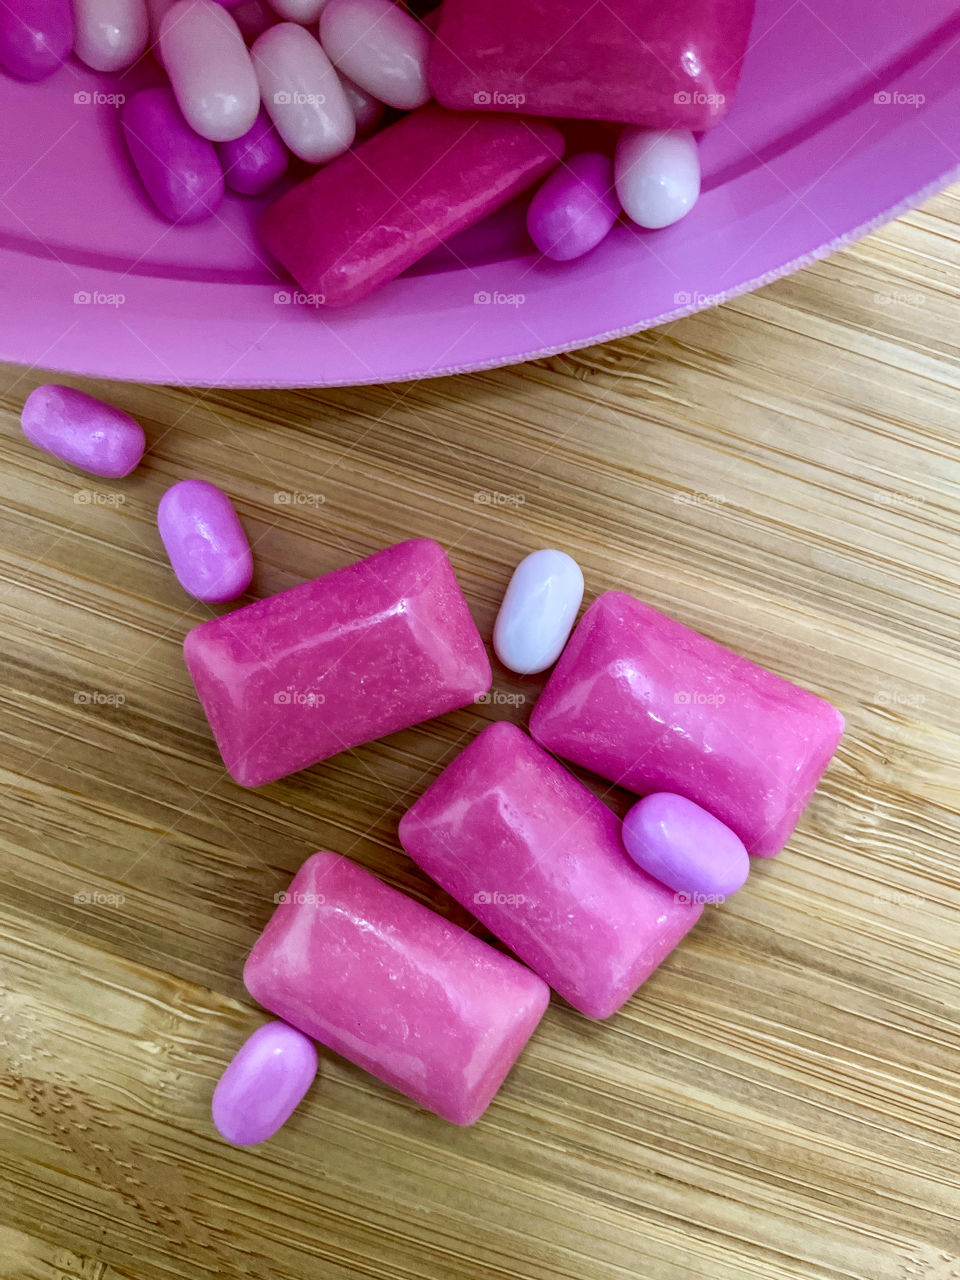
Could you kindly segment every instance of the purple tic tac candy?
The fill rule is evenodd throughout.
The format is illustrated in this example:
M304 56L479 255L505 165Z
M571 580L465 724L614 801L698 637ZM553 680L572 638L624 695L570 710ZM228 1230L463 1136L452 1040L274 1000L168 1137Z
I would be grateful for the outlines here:
M170 89L161 87L145 90L132 97L123 108L123 130L131 157L147 193L161 214L172 222L187 224L199 222L214 215L224 196L224 177L214 144L194 133L185 120Z
M217 150L223 168L226 185L240 194L257 195L267 190L285 175L290 155L262 107L252 128L240 138L217 144Z
M230 1143L240 1146L254 1145L271 1137L282 1127L302 1100L317 1074L318 1056L314 1042L298 1030L281 1021L275 1021L262 1026L250 1036L226 1068L217 1085L212 1099L212 1119L219 1133Z
M186 591L198 599L210 602L224 602L234 599L246 590L252 578L253 562L249 544L239 519L228 497L214 485L203 480L191 479L175 484L165 492L158 506L157 521L159 532L178 580Z
M691 900L700 901L702 895L720 902L734 893L744 884L749 872L750 860L744 844L732 830L702 807L680 795L662 792L645 796L625 816L622 831L624 847L636 863L648 874Z
M22 410L21 421L24 434L37 447L80 469L103 477L116 478L128 475L138 464L145 450L145 437L141 425L127 413L73 388L51 384L38 387L28 397Z
M601 242L616 222L621 207L614 191L613 167L610 158L600 153L585 152L572 158L553 171L534 195L527 212L527 229L537 248L549 259L564 261L582 256Z
M39 81L51 75L69 57L74 41L74 20L70 0L5 0L0 6L0 64L9 74L26 81Z

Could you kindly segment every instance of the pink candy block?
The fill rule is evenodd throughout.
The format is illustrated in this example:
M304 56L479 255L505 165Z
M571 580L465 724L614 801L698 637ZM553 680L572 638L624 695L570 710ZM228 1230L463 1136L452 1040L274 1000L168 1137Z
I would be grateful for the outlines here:
M272 1012L445 1119L461 1125L471 1124L483 1113L540 1020L550 998L547 986L520 964L336 854L320 851L305 862L253 949L244 969L244 982L252 997Z
M692 800L729 826L754 855L772 856L785 845L834 751L845 726L842 715L826 701L720 646L623 592L608 592L594 601L581 620L533 710L529 730L541 745L637 793L673 792Z
M563 154L563 138L553 126L521 119L451 113L430 104L406 116L330 164L286 194L267 211L258 228L265 247L286 267L304 290L334 307L355 303L395 277L449 237L484 218L548 171Z
M402 846L423 869L578 1010L597 1019L613 1015L698 920L703 907L677 900L675 893L634 866L623 848L618 818L584 786L514 725L501 721L486 728L457 757L400 820Z
M189 631L184 642L184 657L229 773L241 785L258 786L310 766L339 752L469 704L491 688L492 673L484 647L445 552L436 542L420 539L397 544L369 558L207 622Z
M575 0L444 0L429 65L429 79L435 98L446 107L465 110L499 110L512 106L529 114L617 121L657 128L682 127L700 131L717 124L733 101L753 14L753 0L608 0L594 6Z

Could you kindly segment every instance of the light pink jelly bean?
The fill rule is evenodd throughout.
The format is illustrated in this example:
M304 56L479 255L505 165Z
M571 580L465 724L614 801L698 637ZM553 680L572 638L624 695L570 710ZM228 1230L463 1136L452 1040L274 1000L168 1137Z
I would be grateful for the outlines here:
M178 0L162 19L160 30L160 45L163 62L182 113L190 126L202 137L215 142L231 141L243 136L253 127L260 105L259 86L250 56L237 23L222 5L213 0Z
M304 27L288 22L273 26L257 39L251 51L264 105L282 139L294 154L311 163L321 164L346 151L354 140L356 128L353 113L335 69L318 42Z
M139 463L145 448L145 436L140 424L127 413L73 388L57 385L45 385L37 388L28 396L22 411L21 421L24 434L34 445L73 466L102 477L117 478L129 474Z
M177 578L183 588L197 599L210 602L224 602L234 599L245 591L250 583L253 571L252 555L247 538L229 498L213 484L202 480L190 479L175 484L165 492L158 506L157 522L160 535Z
M315 1044L309 1037L282 1021L273 1021L262 1026L250 1036L226 1068L216 1087L212 1102L212 1117L217 1130L229 1143L244 1146L257 1144L273 1136L290 1117L312 1084L318 1070L318 1056Z
M359 86L387 105L404 110L412 110L426 103L431 95L427 82L426 67L431 41L431 35L424 26L393 0L327 0L320 17L319 32L324 50L339 69Z
M92 69L103 72L116 72L132 64L145 50L148 39L148 20L146 0L73 0L76 27L74 51L79 59Z
M341 83L355 118L357 136L369 134L380 122L384 113L384 104L368 93L343 74L340 74Z

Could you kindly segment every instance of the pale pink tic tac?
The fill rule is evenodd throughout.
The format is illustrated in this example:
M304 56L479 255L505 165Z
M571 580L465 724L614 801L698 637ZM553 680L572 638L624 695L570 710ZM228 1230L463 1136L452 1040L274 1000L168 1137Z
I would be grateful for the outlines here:
M273 1021L262 1026L250 1036L226 1068L217 1085L212 1099L212 1119L219 1133L230 1143L240 1146L255 1145L271 1137L286 1123L313 1083L318 1069L317 1047L311 1039L285 1022Z

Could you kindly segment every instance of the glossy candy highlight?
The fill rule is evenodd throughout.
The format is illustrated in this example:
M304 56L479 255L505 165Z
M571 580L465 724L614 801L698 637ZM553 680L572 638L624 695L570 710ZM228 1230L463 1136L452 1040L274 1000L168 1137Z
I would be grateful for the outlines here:
M637 869L624 851L617 816L516 726L502 720L487 727L455 758L400 820L400 842L413 860L579 1011L594 1019L608 1018L626 1001L697 921L702 907L677 900L674 892Z
M164 15L160 25L159 40L163 64L185 120L196 133L212 142L226 142L240 138L252 128L260 108L260 90L251 59L239 28L229 12L215 0L178 0Z
M721 902L741 888L749 873L749 856L742 842L731 829L700 806L679 795L659 792L643 797L625 816L622 832L623 843L630 857L648 874L691 899Z
M132 160L147 193L160 213L172 223L190 224L202 221L212 216L220 206L224 193L223 172L214 145L196 134L185 121L170 88L161 87L143 91L131 98L123 107L122 120L125 139Z
M149 36L149 27L146 0L73 0L75 23L74 52L79 59L92 69L103 72L116 72L124 69L137 60L146 48Z
M393 0L327 0L319 19L319 33L322 46L340 72L383 103L400 110L412 110L424 105L431 96L426 76L426 67L431 37L424 26Z
M273 1136L286 1122L307 1093L317 1074L319 1057L314 1042L298 1030L280 1020L263 1025L250 1036L228 1065L215 1088L211 1108L213 1122L221 1136L234 1145L243 1146L255 1145Z
M509 669L520 674L533 674L545 670L557 660L574 624L584 591L583 574L576 562L566 553L552 549L544 549L527 555L516 568L507 587L494 627L493 642L498 658Z
M266 212L258 230L265 247L285 266L305 292L322 297L327 305L342 306L360 301L452 236L499 208L549 170L563 154L563 136L550 124L520 119L449 112L430 104L394 123L284 195Z
M0 67L18 79L34 82L47 78L61 66L70 54L74 41L74 21L70 0L5 0L0 6Z
M129 414L74 388L51 384L38 387L27 397L22 410L21 421L24 433L31 443L67 463L90 473L109 478L127 476L140 463L145 447L145 437L141 425Z
M492 674L485 650L444 550L434 542L420 538L392 546L369 558L197 626L184 639L184 656L228 771L240 785L258 786L310 766L334 754L471 703L490 688Z
M754 856L773 856L785 845L835 750L845 724L840 713L823 699L738 655L623 592L610 591L595 599L583 616L535 706L529 723L532 736L545 748L639 794L661 791L684 795L731 828Z
M251 52L264 106L282 139L296 156L313 164L324 164L348 149L354 139L356 127L353 113L335 69L317 40L304 27L288 22L269 28L254 43ZM339 211L332 210L331 215L337 218Z
M625 128L619 137L614 161L616 194L627 216L638 225L648 229L660 229L673 224L690 212L699 197L701 180L699 154L696 142L688 130L655 131L646 129Z
M327 851L314 854L300 869L250 954L243 975L248 992L261 1005L443 1118L460 1125L473 1124L483 1113L542 1017L550 997L546 985L522 965L384 883L348 859Z
M429 63L429 82L438 103L460 110L519 110L531 115L627 122L654 128L708 129L722 119L735 94L753 13L753 0L608 0L588 8L579 0L444 0Z
M248 540L230 499L216 486L204 480L188 479L174 484L163 494L158 507L157 522L160 535L177 578L183 588L197 599L217 603L233 600L249 587L253 573L253 560Z
M620 212L620 205L614 190L612 162L600 152L584 152L568 160L551 173L534 195L527 211L527 228L532 240L540 252L554 261L568 261L582 256L598 245L612 229Z

